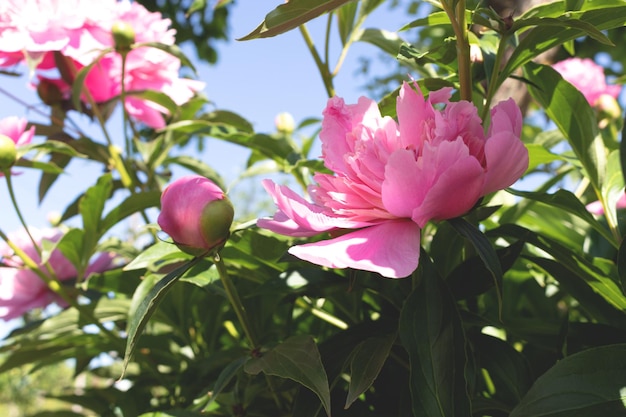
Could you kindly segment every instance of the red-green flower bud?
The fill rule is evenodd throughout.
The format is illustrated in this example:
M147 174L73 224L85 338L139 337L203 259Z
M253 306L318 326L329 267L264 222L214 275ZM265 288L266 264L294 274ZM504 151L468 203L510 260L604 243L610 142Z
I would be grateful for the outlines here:
M0 171L4 171L8 169L13 166L17 159L17 149L15 143L12 139L5 135L0 134Z
M50 106L56 104L60 103L64 98L59 86L51 81L42 78L37 86L37 92L43 103Z
M112 26L111 31L115 47L115 50L119 53L125 53L129 52L133 43L135 43L135 32L133 27L129 24L123 21L116 21Z
M197 256L209 253L223 246L230 234L230 228L234 215L234 210L232 205L221 189L211 181L204 177L196 175L191 175L179 179L168 186L163 192L161 199L161 212L157 220L162 230L170 235L174 242L182 251Z

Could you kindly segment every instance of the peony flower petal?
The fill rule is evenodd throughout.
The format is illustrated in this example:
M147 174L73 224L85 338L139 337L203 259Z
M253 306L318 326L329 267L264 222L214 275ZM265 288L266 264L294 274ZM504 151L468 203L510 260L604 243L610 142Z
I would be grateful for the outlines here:
M260 219L256 222L259 227L290 236L299 237L311 236L337 228L356 228L370 223L354 222L338 216L334 216L330 210L307 201L287 187L278 185L270 180L263 180L262 184L268 193L272 196L275 203L278 207L278 212L275 214L273 219Z
M415 207L421 204L427 191L424 177L420 166L416 160L414 151L406 150L402 149L395 152L391 155L385 168L385 179L382 186L382 197L385 208L391 213L400 218L410 218Z
M345 157L354 152L354 146L357 139L354 131L356 127L362 124L369 127L378 125L378 121L381 117L376 101L363 97L360 98L357 104L353 105L346 105L343 99L338 97L332 97L328 102L323 114L322 128L320 133L320 137L322 144L322 152L325 166L337 173L345 173L347 169Z
M396 106L399 127L401 147L411 149L420 149L424 140L428 139L430 127L428 123L433 121L435 112L429 101L425 100L421 92L414 82L416 89L412 88L410 84L405 82L401 87Z
M320 265L332 268L351 268L375 272L389 278L401 278L409 275L418 267L420 248L420 228L414 223L410 221L390 221L355 231L330 240L290 247L289 253L301 259Z
M427 183L421 185L426 191L424 198L420 205L416 206L412 214L412 219L422 228L429 220L441 220L457 217L469 211L481 196L485 179L484 170L476 158L470 155L467 147L461 138L451 142L443 142L433 148L427 143L418 163L423 164L420 175Z
M529 161L528 152L521 140L511 132L500 132L490 137L487 141L485 147L485 156L487 168L486 173L486 179L482 196L510 186L522 176L528 167Z

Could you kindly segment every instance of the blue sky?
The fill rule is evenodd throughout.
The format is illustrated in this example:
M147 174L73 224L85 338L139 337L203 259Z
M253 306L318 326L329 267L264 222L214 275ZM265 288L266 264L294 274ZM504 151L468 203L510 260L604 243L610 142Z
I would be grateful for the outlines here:
M290 112L297 122L310 117L319 117L326 103L327 97L320 77L299 31L295 30L276 37L242 42L234 40L251 32L280 2L263 0L238 0L230 15L230 41L218 43L219 62L214 67L197 62L198 78L206 83L204 92L217 108L234 111L249 120L258 132L272 132L275 114L286 111ZM13 178L19 204L29 225L39 227L48 226L48 213L63 211L69 202L73 201L79 192L95 182L100 172L82 161L74 161L40 206L37 201L36 190L40 175L36 170L16 169L22 173ZM336 92L348 102L354 102L365 93L362 87L367 79L356 75L360 56L381 54L373 45L356 43L352 48L341 71L335 81ZM39 118L33 108L45 111L33 90L27 87L27 76L17 79L0 75L0 87L34 107L28 109L7 97L0 96L0 117L18 115L33 120ZM248 153L239 147L216 140L210 140L202 159L231 182L242 169ZM374 27L394 31L406 23L401 8L391 11L383 4L367 21L365 27ZM0 229L6 232L19 228L19 222L9 202L6 184L0 184L0 200L5 202L0 223ZM317 45L322 45L326 20L325 16L307 24ZM330 61L334 64L338 56L340 46L339 39L335 36ZM95 125L91 131L95 138L102 137ZM385 73L385 68L377 67L378 73ZM190 49L190 58L195 58ZM119 113L113 116L120 118Z

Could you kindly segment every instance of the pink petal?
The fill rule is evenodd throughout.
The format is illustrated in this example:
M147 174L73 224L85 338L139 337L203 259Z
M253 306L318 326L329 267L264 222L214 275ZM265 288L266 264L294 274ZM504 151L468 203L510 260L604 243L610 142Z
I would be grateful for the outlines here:
M484 183L484 171L477 159L470 155L467 147L460 138L453 142L441 142L438 147L425 146L420 161L423 165L420 176L425 180L419 187L425 187L425 196L421 204L415 208L412 214L412 220L422 227L430 220L440 220L458 217L471 209L481 195Z
M495 191L503 189L511 185L521 177L528 167L529 161L528 152L520 138L512 133L504 131L495 134L488 139L485 146L485 156L487 168L486 173L486 179L482 196Z
M491 123L489 129L488 136L492 136L494 134L502 132L512 132L518 139L521 135L522 125L523 121L521 111L518 106L512 98L498 103L491 111Z
M270 180L263 180L262 184L268 193L272 196L274 201L278 207L278 212L275 214L273 219L260 219L256 222L258 226L278 233L297 237L312 236L324 231L331 230L337 228L350 228L361 227L361 223L347 220L341 217L333 216L332 212L321 206L316 205L307 201L287 187L278 185Z
M390 221L349 233L333 239L292 247L289 251L292 255L315 264L333 268L351 268L375 272L389 278L401 278L409 275L418 267L420 248L420 228L414 223L410 221Z
M431 104L423 98L422 93L416 85L417 91L411 87L411 85L405 82L402 86L397 101L397 113L400 135L400 140L403 148L416 149L421 148L423 142L427 136L425 132L429 129L427 124L428 120L434 119L434 110Z
M320 134L320 138L322 142L322 152L325 165L336 173L344 173L348 170L345 161L345 156L353 152L356 139L354 129L362 123L368 127L376 126L381 117L376 101L363 97L359 98L358 103L353 105L346 105L343 99L339 97L332 97L328 102L327 106L323 112L322 128Z
M415 208L423 201L426 190L424 177L421 171L421 167L416 160L413 151L402 149L395 152L391 155L385 168L385 179L382 186L382 197L385 208L391 213L398 217L405 218L410 218Z

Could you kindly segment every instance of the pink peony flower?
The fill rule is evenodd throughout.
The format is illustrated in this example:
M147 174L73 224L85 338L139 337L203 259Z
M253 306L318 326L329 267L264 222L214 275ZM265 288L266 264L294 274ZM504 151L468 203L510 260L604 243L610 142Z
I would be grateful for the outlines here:
M175 42L175 31L169 28L171 23L170 19L163 19L160 13L152 13L136 2L109 0L10 0L0 5L0 66L7 66L26 61L35 72L37 80L66 83L54 73L58 60L54 60L54 54L59 52L76 71L94 62L102 50L115 47L111 29L115 23L124 22L134 29L136 43L156 42L171 45ZM204 88L204 83L179 77L180 60L164 51L150 47L136 47L127 54L124 87L131 95L126 101L125 106L131 117L153 128L161 128L166 124L162 115L168 113L167 109L153 102L131 96L134 91L155 90L165 93L178 105L184 104L198 91ZM101 58L85 79L85 86L96 102L101 103L119 97L122 90L122 56L114 50ZM59 86L68 99L72 89Z
M331 98L325 110L320 135L325 166L336 174L318 174L313 177L317 184L309 189L313 202L309 202L285 187L266 179L263 184L279 208L273 218L258 219L258 226L284 235L303 237L329 232L332 239L291 247L289 253L316 264L333 268L352 268L376 272L386 277L397 278L411 274L418 267L421 229L428 221L448 219L462 215L471 209L481 196L509 186L524 173L528 165L528 154L520 139L522 120L521 112L512 99L501 103L492 110L490 126L486 136L475 107L469 102L448 102L451 88L432 92L428 99L405 82L397 100L398 123L389 117L382 117L375 101L361 97L357 104L347 105L338 97ZM433 104L445 105L442 111L435 108Z
M23 267L23 261L15 255L6 242L1 242L0 247L0 255L5 266L0 267L0 318L8 320L18 317L35 308L43 308L52 303L56 303L63 307L67 305L61 298L48 288L44 281L34 272ZM51 253L48 263L60 281L65 281L76 278L76 269L63 255L60 251L56 250ZM9 239L41 266L41 259L24 229L9 235ZM113 255L109 253L102 253L95 258L86 271L86 278L89 274L105 271L112 266ZM48 229L42 230L29 228L31 234L39 246L44 240L55 242L61 238L63 234L59 229Z
M222 245L228 237L234 214L232 205L221 189L207 178L197 175L190 175L179 179L170 184L163 192L161 198L161 212L156 220L164 232L168 233L178 247L182 250L193 255L202 255Z
M575 57L560 61L553 65L553 68L560 73L563 78L577 88L585 97L591 106L595 106L600 96L605 94L616 99L621 90L621 86L615 85L607 85L603 67L597 64L592 60L588 58L583 59Z
M20 118L15 116L11 116L1 119L0 120L0 134L8 137L13 140L16 146L23 146L30 143L35 133L35 127L31 125L30 129L26 129L28 122L25 118Z
M596 215L604 215L604 209L600 201L594 201L594 202L587 204L586 207L589 212ZM616 209L622 209L626 208L626 194L623 194L618 200L616 204Z

